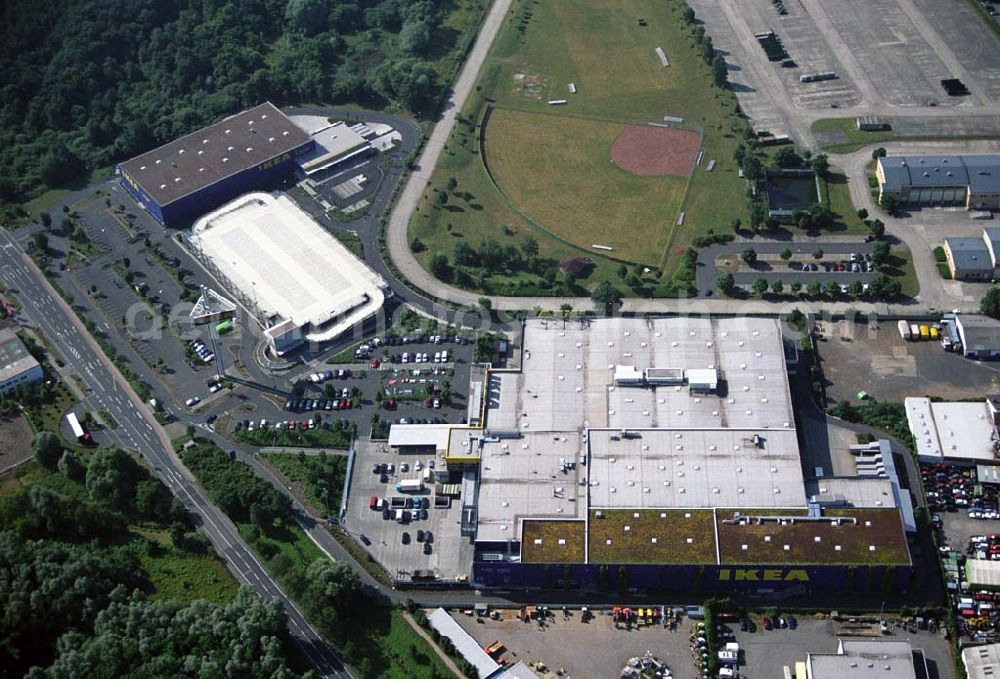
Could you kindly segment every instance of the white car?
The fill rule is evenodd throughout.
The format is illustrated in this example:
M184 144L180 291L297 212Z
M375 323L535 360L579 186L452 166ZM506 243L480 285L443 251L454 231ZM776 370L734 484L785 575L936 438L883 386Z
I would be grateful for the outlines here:
M215 393L221 390L222 388L221 384L220 384L216 382L209 386L209 390L211 393Z
M322 381L322 374L318 373L314 373L309 375L309 380L314 383L318 383Z
M185 401L186 406L191 407L197 405L200 401L200 397L196 396L193 396Z
M423 466L422 462L418 461L414 464L414 470L418 472L422 470Z
M404 473L409 471L409 464L403 461L400 465L400 473Z

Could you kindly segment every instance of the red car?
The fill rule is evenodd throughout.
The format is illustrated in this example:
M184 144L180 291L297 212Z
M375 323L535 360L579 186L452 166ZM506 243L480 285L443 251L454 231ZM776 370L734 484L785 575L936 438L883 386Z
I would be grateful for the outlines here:
M773 626L772 622L770 618L765 616L762 620L762 625L765 630L772 630Z

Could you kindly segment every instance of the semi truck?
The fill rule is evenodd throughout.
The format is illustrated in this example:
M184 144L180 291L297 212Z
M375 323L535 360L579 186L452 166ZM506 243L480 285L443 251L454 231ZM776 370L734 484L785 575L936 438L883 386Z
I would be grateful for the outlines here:
M420 479L405 479L398 482L395 489L399 492L417 493L424 491L424 482Z
M67 419L72 431L78 442L84 445L90 445L94 443L90 433L83 428L74 412L67 413Z

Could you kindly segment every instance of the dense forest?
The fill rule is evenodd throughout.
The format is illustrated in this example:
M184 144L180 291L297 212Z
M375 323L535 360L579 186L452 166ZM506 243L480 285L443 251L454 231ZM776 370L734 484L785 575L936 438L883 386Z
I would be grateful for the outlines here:
M24 200L47 186L57 186L82 176L85 172L124 159L214 120L269 99L278 105L301 102L349 102L372 108L399 108L423 115L435 109L445 80L451 77L453 58L461 52L484 0L54 0L44 2L9 0L0 6L0 201ZM467 14L461 31L448 24L449 17L460 10Z
M104 448L83 456L64 450L56 434L41 431L33 440L34 462L20 468L26 480L13 490L8 480L0 500L0 677L116 677L136 676L292 677L282 644L286 621L280 602L260 600L253 591L242 591L224 604L195 600L151 599L147 592L154 589L145 566L153 553L163 559L188 553L208 553L207 540L193 533L185 511L161 483L129 455L115 448ZM170 546L146 538L137 530L151 530L169 525Z

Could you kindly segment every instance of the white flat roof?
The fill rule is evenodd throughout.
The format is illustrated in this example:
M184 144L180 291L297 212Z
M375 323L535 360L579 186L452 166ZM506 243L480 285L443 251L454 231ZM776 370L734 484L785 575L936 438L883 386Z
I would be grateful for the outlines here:
M907 397L904 402L910 430L916 440L918 456L922 461L953 459L996 460L993 450L996 433L990 418L987 402L934 402L922 397Z
M457 651L470 663L475 667L480 679L488 679L501 668L485 651L473 637L467 632L442 608L438 608L427 616L432 627L451 641Z
M335 337L380 309L384 301L386 282L286 196L255 192L243 196L198 220L192 230L192 241L248 299L252 299L266 316L292 320L301 327L307 340L324 341Z
M1000 587L1000 562L981 559L968 558L966 562L966 574L969 585L984 586L995 588Z
M993 644L966 647L962 651L962 659L968 679L994 679L1000 676L1000 644Z
M629 439L614 430L593 430L589 432L590 459L588 468L591 508L757 508L806 506L806 499L796 434L794 430L732 429L663 429L634 431ZM760 445L753 443L754 435L759 436Z
M409 446L434 446L438 451L447 449L452 425L446 424L393 424L390 428L388 443L390 447Z
M841 679L846 676L855 679L861 679L870 677L882 679L916 679L917 675L914 667L911 647L909 641L885 640L853 640L841 639L839 653L821 654L809 653L807 659L809 676L813 679Z

